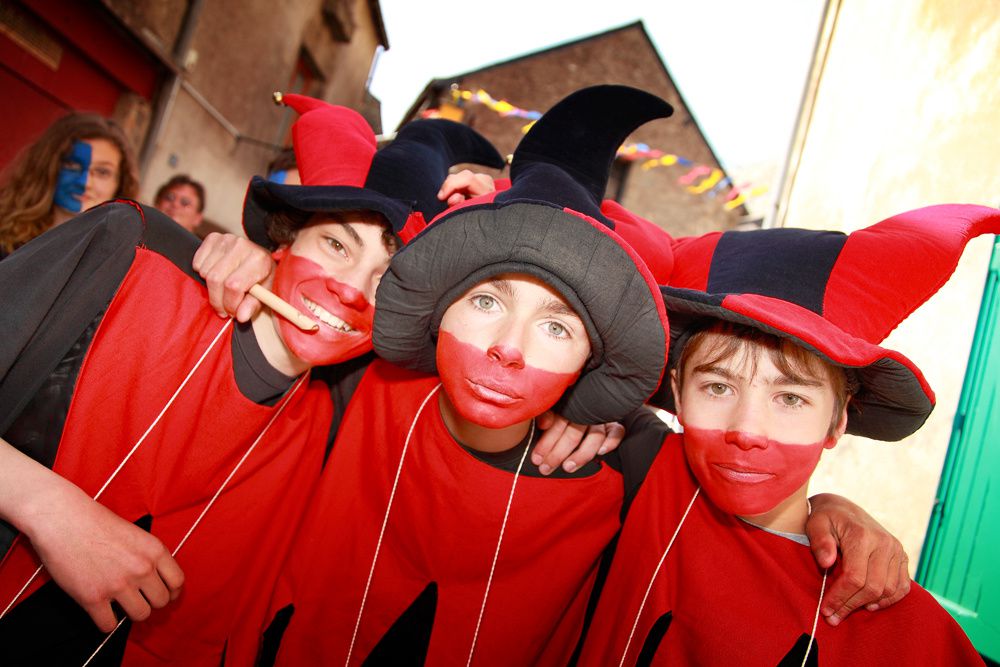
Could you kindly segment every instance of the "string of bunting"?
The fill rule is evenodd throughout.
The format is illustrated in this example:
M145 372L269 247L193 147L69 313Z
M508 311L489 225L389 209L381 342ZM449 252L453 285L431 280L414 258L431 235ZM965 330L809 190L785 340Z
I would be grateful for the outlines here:
M630 161L642 161L641 168L645 171L657 168L676 165L690 169L676 180L691 194L706 194L711 197L719 197L727 187L729 192L722 196L725 210L732 210L745 203L747 199L767 192L767 186L754 186L750 183L735 184L719 169L696 163L684 157L654 149L643 143L634 143L621 146L617 156ZM451 91L452 101L456 105L466 103L485 106L502 117L514 117L529 120L522 128L522 133L526 133L533 123L542 116L541 112L520 108L503 99L498 100L482 89L474 91L460 89L454 85ZM440 109L427 109L420 115L425 118L441 116Z

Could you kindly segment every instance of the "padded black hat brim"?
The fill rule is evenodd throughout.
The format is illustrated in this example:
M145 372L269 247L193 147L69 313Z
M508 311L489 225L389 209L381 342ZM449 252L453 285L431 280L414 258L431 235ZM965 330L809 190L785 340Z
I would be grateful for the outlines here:
M933 397L914 364L902 355L854 338L850 342L853 347L864 346L872 362L863 365L838 357L832 350L808 341L805 333L786 323L780 328L762 319L735 312L690 290L662 287L662 293L670 318L671 342L671 360L679 360L680 348L700 321L709 318L750 326L778 337L787 339L834 365L851 370L859 381L860 388L848 405L847 433L884 441L897 441L914 433L924 424L934 408ZM669 411L675 411L674 400L669 382L665 380L650 402ZM802 308L802 319L811 315Z
M654 282L609 229L592 220L545 203L513 202L468 207L439 219L410 244L398 252L378 288L373 340L376 352L388 361L416 370L434 373L437 331L445 310L461 293L481 281L503 273L525 273L549 282L581 316L591 339L593 360L556 406L557 411L571 421L585 425L618 420L642 404L658 386L666 363L667 338L664 311Z
M248 238L259 245L273 249L275 245L268 234L266 224L267 216L274 211L292 209L308 212L328 212L354 210L374 211L383 215L396 234L405 226L411 208L405 204L371 189L349 186L310 186L277 184L255 176L249 185L243 211L243 226Z

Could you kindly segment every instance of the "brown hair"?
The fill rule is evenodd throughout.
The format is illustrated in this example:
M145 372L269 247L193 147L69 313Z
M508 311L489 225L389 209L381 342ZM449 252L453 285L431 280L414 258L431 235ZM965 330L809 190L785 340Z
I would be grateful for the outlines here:
M117 123L94 113L74 112L66 115L56 121L8 167L0 187L0 251L8 253L45 231L52 225L54 208L53 200L59 171L63 160L77 141L89 139L105 139L114 144L121 153L118 187L114 196L135 199L139 193L137 165L125 134Z
M266 224L269 237L278 246L291 244L299 231L305 227L328 222L339 222L356 221L381 224L383 228L382 241L390 256L399 249L400 243L384 216L379 213L368 210L353 210L322 212L311 212L290 208L270 212Z
M265 174L268 178L276 172L297 169L297 160L293 148L287 148L282 151L268 163Z
M205 190L203 185L186 174L176 174L163 184L157 191L154 200L154 205L158 206L161 201L168 191L175 187L186 185L194 189L198 197L198 212L203 212L205 204Z
M682 387L685 368L693 355L705 344L709 334L718 334L723 337L713 344L709 359L699 366L712 366L741 354L744 362L750 362L751 375L756 374L760 351L766 350L772 363L782 374L792 378L801 377L830 380L835 399L828 436L833 436L844 409L858 389L858 384L853 374L825 360L789 339L770 334L751 326L719 320L710 319L695 326L680 350L676 363L678 390Z

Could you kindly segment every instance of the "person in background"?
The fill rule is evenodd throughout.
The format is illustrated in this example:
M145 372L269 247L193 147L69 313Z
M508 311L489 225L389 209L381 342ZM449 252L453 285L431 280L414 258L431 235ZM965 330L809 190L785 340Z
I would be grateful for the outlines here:
M205 203L205 189L203 185L186 174L177 174L164 183L158 190L154 202L154 206L162 211L187 230L195 234L202 222Z
M72 112L56 121L10 165L0 184L0 259L45 231L109 199L137 197L139 187L136 162L127 138L118 124L95 113Z

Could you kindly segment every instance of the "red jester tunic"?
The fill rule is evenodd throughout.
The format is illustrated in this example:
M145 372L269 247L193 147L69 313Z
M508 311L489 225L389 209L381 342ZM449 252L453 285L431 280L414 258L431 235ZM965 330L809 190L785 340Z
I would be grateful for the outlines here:
M604 667L608 665L801 665L816 614L823 577L808 546L761 529L717 509L703 492L694 502L639 613L646 587L697 486L686 464L680 435L669 435L628 513L615 557L584 646L580 665ZM807 665L878 664L983 664L957 623L933 599L928 592L915 584L901 602L880 612L857 611L836 628L819 619Z

